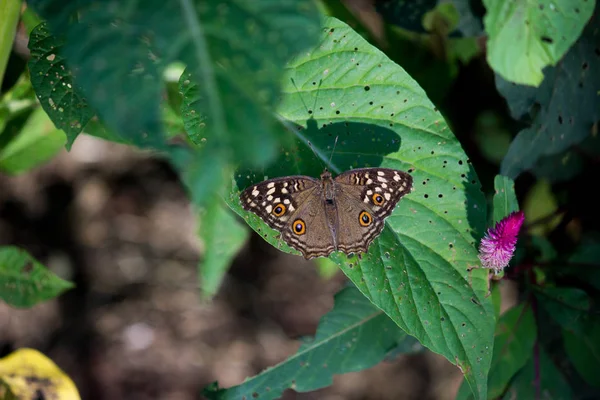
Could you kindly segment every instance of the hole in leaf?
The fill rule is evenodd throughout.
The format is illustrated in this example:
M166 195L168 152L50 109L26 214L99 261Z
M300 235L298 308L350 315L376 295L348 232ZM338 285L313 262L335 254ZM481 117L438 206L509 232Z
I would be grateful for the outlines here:
M364 87L364 89L365 91L369 91L370 89L370 85L369 87L368 85Z
M549 37L545 36L543 36L542 35L541 40L546 43L551 44L553 43L553 39Z

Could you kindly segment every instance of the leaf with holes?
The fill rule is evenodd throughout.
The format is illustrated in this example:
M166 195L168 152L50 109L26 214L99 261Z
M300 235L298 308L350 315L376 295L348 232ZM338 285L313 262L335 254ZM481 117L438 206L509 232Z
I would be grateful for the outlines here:
M499 91L507 100L514 118L519 119L523 117L531 122L531 126L519 132L511 144L501 166L501 174L515 179L521 172L531 169L542 156L557 154L580 142L597 130L600 119L600 107L598 107L598 91L600 91L600 75L594 72L600 70L600 31L597 27L600 17L600 13L596 13L577 42L558 64L556 67L548 69L543 84L537 89L514 85L497 76L496 83Z
M404 340L412 343L412 339L401 330L380 310L375 307L355 288L351 287L342 290L336 295L334 308L320 320L315 337L305 340L297 352L285 361L247 380L241 384L227 389L219 389L215 384L204 390L206 398L224 400L228 399L257 398L264 400L280 398L285 389L292 388L298 392L309 392L332 384L334 374L339 374L366 369L375 365L383 360L391 349L402 349L409 353L412 348L402 346Z
M530 306L526 304L521 304L510 309L501 316L496 327L494 346L494 353L489 374L487 399L495 399L502 395L515 374L524 367L532 355L533 348L537 337L537 329L533 313ZM461 399L467 399L472 398L464 381L456 398Z
M548 400L552 400L573 399L574 397L569 383L559 368L555 364L544 349L540 347L538 354L530 358L526 365L522 368L511 382L503 399L529 399L542 398ZM541 389L542 396L540 397L536 389Z
M545 67L556 64L578 38L593 12L594 2L586 0L557 0L523 1L483 0L487 11L484 20L485 29L489 36L487 47L487 59L492 69L509 81L532 86L538 86L544 78L542 71Z
M138 146L168 150L160 117L160 101L164 90L163 75L167 66L178 61L183 62L197 81L202 82L196 112L206 116L207 131L214 157L221 157L226 163L232 160L256 163L270 159L276 147L276 124L271 112L276 105L283 66L289 58L314 43L318 35L319 17L316 6L312 0L286 0L275 2L269 0L193 1L178 2L153 0L141 1L106 0L101 4L93 2L65 2L57 0L32 0L27 3L47 20L52 32L58 37L65 37L61 53L67 62L89 103L96 111L109 130L125 137ZM240 141L246 143L246 147L237 145Z
M31 81L42 106L57 128L62 129L67 135L66 149L70 149L77 136L83 129L92 117L94 113L80 94L80 90L75 90L72 73L68 68L64 58L61 54L61 50L65 44L63 40L50 34L46 23L42 23L34 28L30 35L29 46L31 57L28 64L31 75Z
M7 247L0 247L0 299L14 307L30 307L40 302L48 300L57 296L64 291L73 287L72 283L62 280L47 269L25 251L15 247L9 246Z
M283 124L290 130L289 143L283 146L278 160L265 169L240 168L236 173L234 184L226 200L265 240L285 251L297 254L278 239L278 233L270 228L256 215L243 211L239 201L240 190L264 179L298 174L318 177L324 166L337 173L359 167L387 167L411 172L414 179L414 191L403 198L387 221L384 230L361 259L336 252L330 256L365 296L392 318L400 327L433 351L443 355L462 369L478 398L485 397L488 370L493 346L494 313L487 292L487 274L481 269L470 270L479 264L475 245L482 235L486 220L486 206L476 175L459 143L440 114L411 77L403 70L343 23L333 18L327 18L319 46L290 61L283 84L284 92L278 111Z
M493 198L493 222L497 223L514 211L519 211L519 207L515 192L514 191L514 181L507 177L497 174L494 180L495 194Z

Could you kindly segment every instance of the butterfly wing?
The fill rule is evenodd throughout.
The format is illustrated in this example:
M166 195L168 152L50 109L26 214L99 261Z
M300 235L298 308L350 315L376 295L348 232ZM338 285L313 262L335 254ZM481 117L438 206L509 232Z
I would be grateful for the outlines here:
M306 176L291 176L287 177L277 178L258 183L247 188L240 194L240 200L243 208L256 214L272 228L281 232L286 226L290 218L313 193L320 185L319 181Z
M338 209L338 249L348 254L366 252L371 242L379 235L383 228L385 219L390 215L401 198L412 190L412 176L405 172L397 170L384 168L362 168L348 171L339 175L334 179L336 191L336 201Z

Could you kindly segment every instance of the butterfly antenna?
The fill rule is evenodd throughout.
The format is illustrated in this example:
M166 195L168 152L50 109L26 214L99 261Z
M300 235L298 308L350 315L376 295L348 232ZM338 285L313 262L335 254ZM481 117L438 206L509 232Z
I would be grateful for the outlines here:
M328 162L328 165L331 165L333 155L338 141L339 136L340 135L336 136L332 151Z

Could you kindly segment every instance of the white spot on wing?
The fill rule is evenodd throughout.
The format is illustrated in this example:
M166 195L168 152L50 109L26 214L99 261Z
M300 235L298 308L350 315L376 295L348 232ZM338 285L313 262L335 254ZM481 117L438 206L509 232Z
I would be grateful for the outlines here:
M384 176L386 174L382 171L379 171L376 173L380 176Z
M272 195L268 195L267 198L268 201L272 201L273 197Z
M284 201L284 204L288 205L286 204L290 204L290 200L288 199L284 199L283 203Z
M275 199L274 202L275 203L280 203L281 201L279 197Z
M373 181L370 179L369 178L366 182L366 184L371 184Z
M371 190L369 190L365 193L368 195L372 195L373 193L373 191Z
M381 185L382 188L386 189L387 188L387 184L383 183Z
M401 180L400 176L398 174L394 174L394 178L393 176L394 181L398 181L397 182Z
M390 193L386 193L388 192L384 193L384 198L385 196L386 200L390 200L391 197Z
M387 179L386 179L382 177L378 177L378 181L381 182L387 182Z
M284 188L283 187L281 191L284 195L285 194L289 193L287 189Z
M268 195L273 194L276 190L275 188L271 188L267 193Z
M365 203L369 203L369 197L367 196L365 196L364 201Z
M268 184L267 187L268 188L272 188L276 185L274 184L276 183L272 182Z
M294 206L290 204L289 209L290 213L291 212L295 210L295 207Z
M253 190L252 192L252 196L256 197L257 195L258 197L259 191L257 190Z
M265 208L268 213L271 213L272 209L272 205L269 205Z
M381 187L376 187L375 190L375 192L381 192L382 191Z

